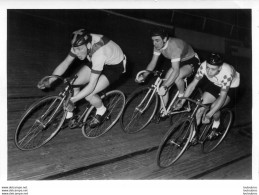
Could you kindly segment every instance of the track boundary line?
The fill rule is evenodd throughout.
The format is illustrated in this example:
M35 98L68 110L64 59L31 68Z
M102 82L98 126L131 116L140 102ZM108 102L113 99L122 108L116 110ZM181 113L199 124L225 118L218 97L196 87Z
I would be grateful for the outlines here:
M227 167L229 165L244 159L249 157L253 155L250 152L249 154L245 155L233 160L228 162L221 165L208 170L204 172L190 178L188 179L198 179L210 173L212 173L216 171L221 169L222 168Z
M49 176L45 177L39 180L53 180L68 176L76 174L89 169L99 167L105 165L112 164L112 163L127 159L127 158L131 158L131 157L140 155L144 154L149 153L159 148L157 147L159 146L155 146L153 147L141 150L131 153L121 156L111 159L103 161L86 166L81 167L77 168L64 172Z

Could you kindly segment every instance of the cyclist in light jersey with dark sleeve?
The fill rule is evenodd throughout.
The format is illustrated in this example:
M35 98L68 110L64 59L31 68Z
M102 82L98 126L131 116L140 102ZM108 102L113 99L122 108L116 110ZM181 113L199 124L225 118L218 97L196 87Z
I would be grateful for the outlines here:
M71 65L75 58L82 60L86 58L92 63L92 67L84 66L77 72L78 77L74 83L76 85L80 85L88 83L80 92L79 88L74 88L74 96L70 98L70 103L68 107L69 111L67 115L67 119L72 117L73 113L74 103L84 98L92 104L97 110L96 115L89 125L93 128L99 125L104 119L106 114L108 113L106 108L103 104L101 99L97 93L98 93L106 88L112 83L118 80L122 74L126 71L126 58L121 49L117 44L103 35L87 33L83 28L73 33L73 38L71 42L72 46L70 51L68 55L56 68L53 73L53 75L62 75L67 69ZM50 86L50 84L56 79L50 79L44 83L41 80L38 85L39 88L43 89Z
M210 122L212 115L214 119L212 130L213 134L217 135L217 130L220 124L220 113L219 109L228 104L232 100L233 100L236 95L236 90L240 83L240 75L234 68L234 67L223 61L223 59L220 54L216 53L212 53L208 56L207 60L202 63L197 72L193 81L190 83L185 92L184 97L189 97L199 82L200 80L203 84L201 88L203 92L202 100L203 98L203 104L212 104L209 111L206 113L205 117L202 122L206 124ZM197 114L197 124L199 125L201 121L201 117L205 108L200 108ZM183 100L177 105L177 109L181 108L185 100Z
M198 56L190 45L184 41L178 38L170 37L168 35L163 29L156 29L151 33L151 37L154 45L153 56L150 62L147 66L146 70L152 71L156 67L159 56L162 54L165 58L170 59L172 65L168 69L166 73L165 80L162 84L159 90L159 94L164 96L163 98L165 105L168 101L169 96L167 92L170 87L174 82L179 90L179 97L182 97L184 93L184 78L190 75L194 72L199 68L199 64L200 62ZM139 82L143 82L149 74L147 71L144 75L135 81Z

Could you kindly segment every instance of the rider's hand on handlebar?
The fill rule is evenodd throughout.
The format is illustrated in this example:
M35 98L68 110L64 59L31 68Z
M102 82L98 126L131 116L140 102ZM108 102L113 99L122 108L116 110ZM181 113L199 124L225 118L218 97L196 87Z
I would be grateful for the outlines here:
M67 103L66 110L69 112L73 112L73 110L75 109L75 105L74 104L70 99Z
M181 99L177 101L175 107L174 105L174 110L179 110L183 107L184 101L185 100L181 100Z
M37 85L37 87L40 89L44 89L52 87L51 86L50 80L45 78L41 79Z
M135 82L140 83L144 82L146 78L150 73L149 72L145 72L143 73L137 77L136 76Z
M158 91L158 93L160 96L164 96L167 92L168 88L165 86L161 86Z
M211 118L206 115L202 118L202 123L205 124L211 123L210 122Z

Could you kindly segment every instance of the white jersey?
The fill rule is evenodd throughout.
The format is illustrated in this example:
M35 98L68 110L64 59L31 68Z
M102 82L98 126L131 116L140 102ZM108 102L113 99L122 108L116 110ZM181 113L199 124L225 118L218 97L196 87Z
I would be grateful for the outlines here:
M206 69L206 61L202 63L197 71L195 78L196 78L199 80L205 75L208 79L209 80L217 86L221 87L222 90L227 90L230 88L235 88L239 86L240 82L240 75L234 68L234 67L226 63L223 63L222 67L219 73L217 74L213 77L208 77Z
M101 73L104 67L104 65L106 65L110 66L119 64L124 59L124 55L121 49L116 43L102 35L94 34L90 34L92 37L92 46L91 51L89 55L87 55L87 59L91 62L92 62L92 72L97 73ZM70 55L76 57L76 56L72 48L71 47Z

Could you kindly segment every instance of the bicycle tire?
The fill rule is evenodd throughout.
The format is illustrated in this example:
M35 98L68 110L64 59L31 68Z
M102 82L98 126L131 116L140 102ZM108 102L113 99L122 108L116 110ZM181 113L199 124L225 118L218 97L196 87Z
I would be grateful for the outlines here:
M229 130L232 123L233 118L233 114L231 110L227 108L221 110L220 120L221 122L219 128L219 136L215 137L217 138L211 138L210 140L209 136L211 132L212 128L211 130L212 123L206 126L209 129L205 139L202 144L202 149L203 153L207 153L211 152L217 148L222 142L226 136Z
M101 98L105 107L106 107L109 112L108 116L106 118L103 123L98 126L94 128L90 128L88 124L92 119L95 115L96 110L95 107L91 106L85 116L83 120L84 126L83 124L82 130L82 134L87 138L96 138L102 135L112 128L119 119L124 108L126 100L124 93L119 90L112 90L114 91L107 92L105 95L101 96Z
M141 113L137 107L141 102L144 98L150 88L146 86L145 87L139 88L130 95L126 102L126 104L121 116L120 121L120 125L122 129L125 133L131 134L132 133L136 133L144 129L150 122L155 114L156 111L158 106L158 95L155 93L152 98L146 110L142 113ZM143 108L147 105L150 95L149 95L142 104L140 108Z
M170 116L170 125L173 125L175 121L181 120L181 118L183 118L187 117L190 113L191 112L184 112L182 113L174 114ZM202 92L200 88L195 88L195 90L193 92L190 96L191 99L196 100L200 99L202 96ZM195 107L197 105L191 102L190 103L190 108L192 112ZM177 88L174 90L176 90L175 93L177 92ZM187 101L185 104L186 106Z
M156 159L157 165L161 168L165 168L170 166L176 162L181 156L187 148L190 142L193 131L193 121L191 118L187 117L183 118L178 121L172 126L171 127L162 139L157 152Z
M66 113L63 105L62 98L58 96L49 96L42 98L31 105L25 112L21 118L15 132L15 145L21 150L33 150L38 148L44 145L48 142L57 134L65 119ZM51 115L55 112L53 111L57 111L55 115ZM43 123L49 121L45 124ZM58 108L58 110L55 109Z
M192 99L196 101L199 99L201 99L202 96L202 92L200 88L195 88L193 92L190 96L190 99ZM191 110L193 110L196 106L196 104L195 103L191 103Z

